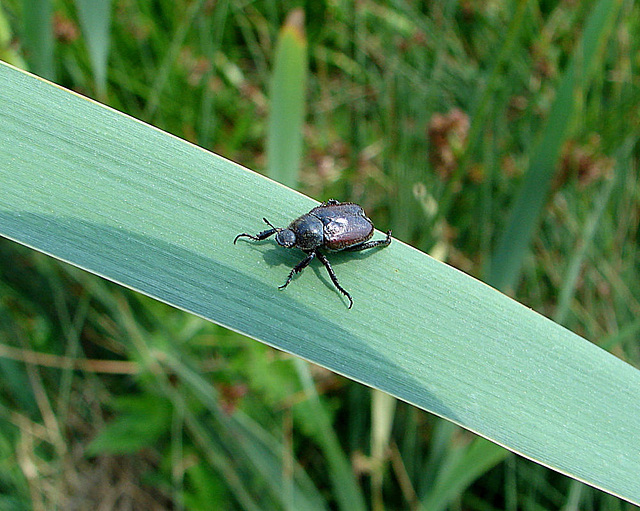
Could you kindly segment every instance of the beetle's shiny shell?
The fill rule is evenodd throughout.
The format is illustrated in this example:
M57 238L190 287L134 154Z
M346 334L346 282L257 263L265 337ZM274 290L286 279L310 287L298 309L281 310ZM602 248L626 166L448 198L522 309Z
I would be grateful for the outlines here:
M353 203L342 203L340 204L328 204L319 206L311 210L308 214L317 218L322 222L323 226L324 240L323 247L329 250L338 251L367 241L373 236L374 228L372 221L366 216L362 207Z

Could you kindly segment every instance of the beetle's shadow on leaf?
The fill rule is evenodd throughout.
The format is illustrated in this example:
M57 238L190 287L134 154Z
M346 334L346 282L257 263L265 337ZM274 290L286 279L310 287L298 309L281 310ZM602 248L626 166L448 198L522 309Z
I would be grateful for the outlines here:
M287 249L276 246L267 248L263 252L263 258L268 267L274 267L284 266L288 268L287 273L283 275L283 283L291 270L306 257L304 252L299 250ZM338 252L322 251L336 272L338 280L342 283L339 273L338 267L351 261L356 261L367 258L380 250L375 248L370 250L366 250L359 252ZM342 297L341 293L336 289L332 282L324 265L317 258L312 263L299 274L294 276L290 284L292 284L306 272L312 269L317 278L323 282L327 287L335 291L338 295Z
M288 249L277 246L261 249L265 263L270 267L285 265L291 265L292 268L306 257L304 252L297 249ZM325 250L321 251L327 258L332 266L339 266L350 261L358 261L368 258L383 249L377 246L376 248L353 252L344 252L346 251L333 252ZM324 267L318 260L318 264L312 262L311 266L315 266ZM261 245L254 245L256 249Z

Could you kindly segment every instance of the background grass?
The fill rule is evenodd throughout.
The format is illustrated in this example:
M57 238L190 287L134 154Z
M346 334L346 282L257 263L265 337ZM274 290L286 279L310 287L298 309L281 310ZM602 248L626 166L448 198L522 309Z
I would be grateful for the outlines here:
M314 507L343 506L407 508L447 506L472 509L563 508L621 509L624 503L528 462L495 451L473 436L405 405L372 398L369 390L211 325L5 241L0 245L2 366L3 374L0 482L3 509L68 507L73 498L80 509L98 501L148 508L208 509L212 501L227 501L229 508L286 508L293 492L302 492ZM522 276L512 290L516 297L638 367L640 363L638 264L638 65L640 8L631 1L607 3L615 14L592 73L565 101L575 101L573 114L561 128L551 124L567 67L581 60L580 40L595 2L425 3L346 2L306 4L309 70L300 190L322 200L333 197L361 202L379 226L392 228L397 236L482 279L504 227L516 195L548 129L560 129L564 139L531 248L522 255ZM88 39L92 20L80 17L74 3L54 3L54 51L28 46L48 39L32 35L44 27L30 24L31 3L6 2L3 9L14 37L6 44L21 53L35 72L51 73L65 86L102 99L114 107L258 170L267 168L268 97L278 34L291 6L270 2L130 2L113 4L106 89L102 91ZM153 343L181 350L172 368L190 387L173 390L170 375L129 377ZM288 466L299 475L269 489L271 462L282 451L289 453ZM359 478L361 496L344 497L354 490L335 483L346 470ZM33 364L18 363L34 352L56 355ZM73 372L70 358L89 358L81 373ZM189 406L209 395L206 406ZM264 491L272 499L256 500Z

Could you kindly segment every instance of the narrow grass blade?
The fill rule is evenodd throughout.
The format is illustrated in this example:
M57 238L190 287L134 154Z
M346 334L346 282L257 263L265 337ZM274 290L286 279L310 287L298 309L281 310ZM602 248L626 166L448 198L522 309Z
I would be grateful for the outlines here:
M13 36L10 25L2 6L0 4L0 59L17 67L26 68L26 64L18 51L12 47Z
M282 225L317 203L268 179L124 115L6 65L0 66L0 234L131 288L326 367L434 413L540 463L633 502L640 503L640 459L637 448L640 443L640 371L486 285L396 240L382 251L332 255L334 269L355 300L351 311L318 265L312 265L284 291L277 289L301 255L275 246L272 241L232 243L238 233L262 230L262 216Z
M350 466L349 461L344 455L337 437L331 426L327 412L321 404L307 364L299 359L295 365L306 396L307 402L312 408L317 421L317 434L314 435L324 451L330 470L330 475L339 509L346 511L350 510L354 511L366 509L364 498L356 483L355 478Z
M477 478L504 459L509 453L484 439L476 437L469 445L460 446L449 450L447 459L443 460L442 467L433 486L426 497L421 502L421 510L428 511L439 511L447 508L453 499L460 495L463 490Z
M538 223L552 180L562 145L568 135L578 93L584 90L594 70L600 67L604 45L612 33L615 19L622 3L620 0L600 0L591 13L587 21L581 41L575 51L560 84L542 139L534 153L505 230L498 243L491 260L487 280L490 285L502 290L512 290L517 282L523 260L528 251L529 244Z
M576 248L569 262L566 276L558 297L556 311L552 319L562 324L567 316L578 283L580 270L588 252L591 248L600 220L616 183L616 174L603 184L601 189L595 198L593 210L585 224ZM637 137L630 137L617 153L616 161L620 164L629 165L628 161L632 148L636 145Z
M383 487L384 479L384 474L388 457L388 452L394 418L396 409L397 401L394 397L379 391L373 389L372 393L371 416L371 451L370 458L373 466L373 470L371 478L372 509L384 509Z
M107 63L109 50L110 34L110 19L111 1L107 0L76 0L76 5L78 10L80 22L89 52L92 67L95 79L96 87L99 97L103 97L106 93L107 69Z
M285 494L281 491L283 483L281 445L239 410L230 418L221 408L219 399L215 395L215 390L190 368L168 355L166 362L185 383L219 424L216 430L222 438L217 441L224 443L226 449L233 452L239 466L242 462L249 464L263 476L274 496L274 500L285 499ZM295 504L294 509L325 509L323 497L299 465L295 464L292 476L292 500ZM283 509L286 502L281 502Z
M275 180L288 186L295 188L297 184L302 152L302 131L304 119L307 70L307 43L304 31L304 10L295 8L290 14L281 32L277 43L270 95L270 112L267 147L268 175Z
M51 80L55 79L54 50L54 41L52 23L52 4L51 0L23 0L24 32L24 44L27 54L27 61L31 70L38 75Z
M164 90L167 84L171 70L176 63L179 57L179 52L182 47L188 32L197 16L201 13L206 3L206 0L196 0L188 6L183 19L179 21L167 47L166 52L161 62L158 67L144 111L145 118L150 118L154 116Z

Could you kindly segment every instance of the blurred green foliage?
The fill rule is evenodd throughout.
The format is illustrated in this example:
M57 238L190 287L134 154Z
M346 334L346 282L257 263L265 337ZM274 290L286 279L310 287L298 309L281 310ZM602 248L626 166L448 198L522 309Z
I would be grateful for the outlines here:
M482 279L526 171L538 157L569 62L581 63L580 40L596 1L333 2L137 1L113 2L109 32L107 69L99 72L75 2L6 1L3 6L8 26L0 43L21 55L29 69L249 167L265 171L271 76L279 33L289 10L302 5L306 15L308 74L300 190L320 200L333 197L361 203L380 227ZM628 509L632 506L529 462L485 451L481 440L402 403L390 410L394 426L383 458L370 457L371 398L368 390L215 326L3 240L0 249L0 509L85 509L113 498L114 509L209 509L213 501L218 509L344 508L355 491L351 507L371 507L368 495L378 492L389 509L420 509L420 503L460 509ZM539 222L512 293L521 301L640 367L640 325L638 139L640 132L640 4L627 0L606 4L615 12L591 74L571 96L574 110L561 128L562 143ZM346 468L352 473L344 482L338 476ZM91 362L75 370L77 358ZM160 366L149 353L162 353Z

